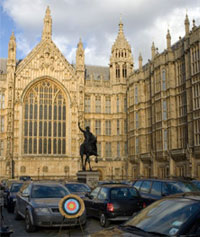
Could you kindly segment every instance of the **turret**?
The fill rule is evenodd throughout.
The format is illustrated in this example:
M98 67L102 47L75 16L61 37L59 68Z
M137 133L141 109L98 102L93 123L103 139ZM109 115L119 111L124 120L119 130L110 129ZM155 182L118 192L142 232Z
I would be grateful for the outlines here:
M189 30L190 23L188 17L187 13L186 15L185 22L184 21L185 27L185 35L187 36L189 33L190 28Z
M110 61L110 75L112 79L114 84L117 83L126 83L126 80L130 74L133 70L133 59L130 45L125 37L123 30L123 24L120 18L118 35L112 47Z
M138 60L139 62L139 69L141 72L142 68L142 63L143 59L141 54L140 52Z
M46 10L45 18L44 19L44 23L42 36L42 40L49 39L51 39L52 35L52 18L51 18L49 6L48 6Z
M11 35L8 47L8 64L11 65L11 64L15 66L16 64L16 41L15 36L13 31L12 34L13 35Z
M169 29L168 28L167 36L166 34L167 44L167 50L170 50L171 48L171 37Z
M84 71L85 60L84 51L83 44L80 38L78 45L77 43L76 58L76 70L79 71Z
M154 58L156 53L156 49L153 41L152 44L151 50L152 56L152 61Z

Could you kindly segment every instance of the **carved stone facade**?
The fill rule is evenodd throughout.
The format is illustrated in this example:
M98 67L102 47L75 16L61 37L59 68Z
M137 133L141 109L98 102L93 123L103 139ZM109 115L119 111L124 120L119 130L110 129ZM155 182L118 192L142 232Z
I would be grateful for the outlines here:
M102 179L130 179L140 176L157 176L161 177L187 175L200 177L200 131L200 36L200 28L194 25L190 32L188 17L185 22L186 36L171 47L171 40L170 33L167 34L167 49L159 55L153 43L152 48L152 58L147 65L142 66L142 56L139 57L139 70L134 70L131 48L123 33L123 25L120 20L118 35L112 47L109 67L91 66L85 65L84 49L81 38L77 46L76 57L76 65L71 65L65 58L52 40L52 21L49 7L47 7L41 41L22 61L16 61L16 46L14 34L10 38L7 60L1 59L0 90L0 177L18 177L22 175L29 175L35 178L75 178L80 166L79 146L84 138L78 128L78 121L82 127L90 125L91 130L97 137L98 143L99 163L92 163L93 169L98 169Z

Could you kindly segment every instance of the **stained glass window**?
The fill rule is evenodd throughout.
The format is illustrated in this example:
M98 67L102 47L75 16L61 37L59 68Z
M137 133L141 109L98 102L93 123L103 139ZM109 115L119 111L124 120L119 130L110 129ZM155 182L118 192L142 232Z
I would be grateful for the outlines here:
M61 154L61 155L66 153L66 113L66 102L62 90L49 80L43 80L34 85L27 93L24 100L23 115L23 134L24 138L23 140L24 154Z

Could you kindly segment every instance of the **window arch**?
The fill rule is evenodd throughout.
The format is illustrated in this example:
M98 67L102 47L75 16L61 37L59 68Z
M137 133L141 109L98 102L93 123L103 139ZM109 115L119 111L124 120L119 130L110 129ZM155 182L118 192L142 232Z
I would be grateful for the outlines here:
M162 88L165 92L166 88L166 72L164 68L162 71Z
M47 166L43 166L43 172L46 173L48 172L48 167Z
M123 78L127 78L127 68L126 64L123 64L122 75L123 73Z
M65 154L66 152L65 139L66 141L66 103L64 95L60 88L49 80L43 80L33 85L25 96L23 106L23 140L24 154L33 154L48 155Z
M25 166L21 166L20 169L20 173L26 173L26 167Z
M116 78L120 78L120 67L117 63L116 66Z

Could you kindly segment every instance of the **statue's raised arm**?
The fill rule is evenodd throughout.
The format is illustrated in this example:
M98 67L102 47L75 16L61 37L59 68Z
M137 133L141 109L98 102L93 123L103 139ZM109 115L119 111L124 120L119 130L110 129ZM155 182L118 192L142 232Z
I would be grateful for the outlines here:
M80 131L84 133L86 131L84 130L80 127L80 122L78 122L78 126L80 130Z

